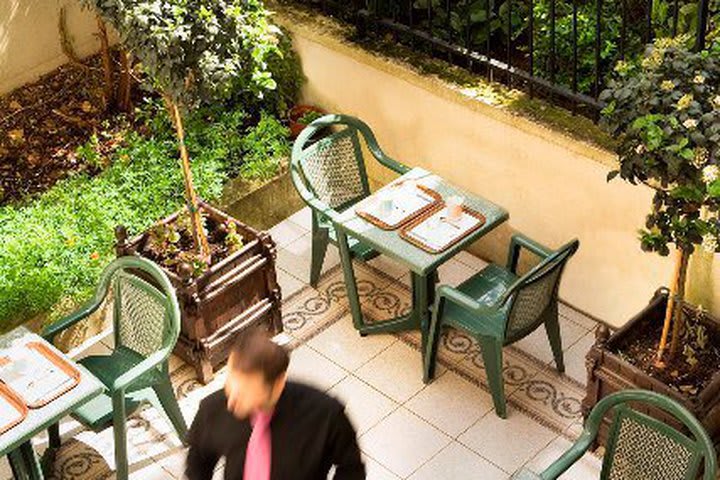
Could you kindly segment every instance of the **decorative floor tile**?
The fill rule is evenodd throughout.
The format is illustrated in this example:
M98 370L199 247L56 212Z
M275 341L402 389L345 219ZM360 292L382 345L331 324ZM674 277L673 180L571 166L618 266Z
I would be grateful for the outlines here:
M449 443L451 439L407 410L401 407L380 423L360 438L360 444L363 451L398 476L405 478L419 468Z
M366 480L398 480L401 478L396 475L381 465L376 461L366 456L365 455L364 460L366 468Z
M281 291L282 298L288 298L304 288L305 284L290 274L286 272L280 268L277 268L276 271L278 284L279 284Z
M306 383L324 391L328 390L338 383L347 376L347 372L319 353L305 345L303 345L291 352L291 361L288 373L289 379Z
M345 405L349 417L359 436L376 425L400 406L387 396L353 376L348 376L332 388L328 393L342 401Z
M581 338L565 352L565 359L566 375L578 382L585 385L587 381L587 368L585 363L585 359L595 341L594 332L590 332Z
M499 418L493 411L487 414L466 432L459 437L458 441L499 467L507 473L514 472L549 444L558 434L534 422L530 418L518 411L509 409L507 419Z
M362 338L353 325L351 315L346 315L326 329L308 341L308 345L348 371L354 371L398 340L390 334L370 335Z
M306 234L308 230L297 224L288 220L286 220L277 224L268 231L271 237L275 242L277 248L281 248L291 243Z
M507 473L457 442L453 442L444 449L409 477L409 480L435 480L442 479L465 480L508 480Z
M582 419L581 403L585 393L584 389L580 387L573 381L554 372L547 370L539 373L519 387L511 396L514 405L536 420L553 428L565 430L573 423ZM551 419L548 423L545 419Z
M310 208L306 206L296 212L286 219L286 223L288 221L293 223L299 226L306 231L310 231L312 227L311 223L312 221L312 212Z
M422 378L422 364L419 351L413 349L401 342L397 342L371 360L356 371L356 376L373 387L382 392L397 402L402 403L408 400L425 387ZM442 375L442 369L437 373Z
M534 332L517 342L513 344L513 346L531 355L546 364L554 363L554 359L549 341L544 326L540 326ZM579 339L588 333L586 329L581 326L562 317L559 320L563 350L567 350L571 346L575 344Z
M407 408L454 439L466 430L484 415L493 409L492 399L488 393L462 378L453 372L446 372L416 395L405 404Z

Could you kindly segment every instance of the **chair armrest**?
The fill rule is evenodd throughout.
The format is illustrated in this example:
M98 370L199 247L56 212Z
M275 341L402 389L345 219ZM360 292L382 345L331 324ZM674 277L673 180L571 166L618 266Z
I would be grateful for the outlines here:
M411 168L392 158L385 154L379 145L373 132L365 123L351 117L341 116L345 122L351 124L361 131L364 137L369 150L374 157L385 167L397 173L402 174L406 173L411 170Z
M493 309L480 303L471 297L463 293L455 288L448 285L442 285L437 288L437 297L446 299L446 300L451 302L472 313L479 315L487 315L493 313Z
M566 471L586 453L590 447L595 437L586 427L583 432L573 445L569 449L547 468L543 471L539 478L543 480L554 480L561 476Z
M372 142L368 139L367 145L374 157L385 167L399 174L403 174L409 172L411 168L392 158L385 154L376 142L373 136Z
M130 369L115 379L112 386L112 390L116 391L121 389L125 389L147 372L161 363L166 360L170 353L170 349L163 349L152 354Z
M93 299L71 314L43 328L41 335L48 342L53 343L55 337L63 331L72 326L81 320L87 317L99 309L103 302L103 298L93 298Z
M530 251L536 255L544 259L553 253L553 250L546 247L526 236L520 233L512 235L508 253L507 266L506 268L513 273L516 273L517 266L520 254L521 248L524 248Z

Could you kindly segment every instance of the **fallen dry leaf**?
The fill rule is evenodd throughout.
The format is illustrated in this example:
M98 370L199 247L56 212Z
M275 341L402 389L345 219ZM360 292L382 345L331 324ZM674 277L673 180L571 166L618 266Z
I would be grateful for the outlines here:
M24 140L24 130L22 129L14 129L16 130L11 130L8 132L8 136L12 142L17 143L22 143Z

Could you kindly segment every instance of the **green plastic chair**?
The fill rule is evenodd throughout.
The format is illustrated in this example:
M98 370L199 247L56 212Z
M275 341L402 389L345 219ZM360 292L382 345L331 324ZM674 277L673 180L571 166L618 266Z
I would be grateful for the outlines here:
M74 313L45 329L42 336L51 342L58 334L98 310L112 291L114 350L108 355L91 356L78 361L107 387L107 393L87 403L72 414L77 420L95 431L99 431L112 423L114 430L116 470L117 479L128 479L126 417L146 401L165 413L184 443L187 427L174 393L169 374L168 358L176 343L180 328L180 312L174 288L165 274L156 264L139 257L120 257L104 269L94 296L87 304ZM51 446L59 446L59 433L56 425L50 429Z
M554 252L522 235L516 233L511 240L506 268L492 264L456 288L444 285L438 287L430 328L424 370L424 379L427 384L433 379L441 327L447 325L465 331L479 343L497 415L506 419L506 406L502 373L503 369L502 348L525 337L544 324L558 371L564 372L563 356L558 318L558 289L565 264L580 246L578 240L574 240ZM522 247L542 258L541 262L523 276L517 276L517 265Z
M704 467L702 480L717 480L717 454L707 433L695 417L679 403L658 393L641 390L626 390L609 395L596 404L588 416L583 432L571 448L540 474L523 469L514 476L513 480L555 480L584 455L594 443L604 417L609 410L614 409L600 476L600 480L696 480ZM638 410L641 403L645 409L651 406L671 415L683 424L692 437Z
M297 191L312 211L312 242L310 284L316 286L320 276L328 244L337 244L335 231L332 226L332 220L337 213L349 208L370 195L365 159L359 138L364 139L370 153L380 164L399 174L407 173L409 168L385 155L367 124L351 116L332 114L321 117L312 122L300 133L293 146L291 160L291 177ZM351 256L366 261L378 255L375 250L351 238L349 240ZM330 130L329 134L315 141L316 133Z

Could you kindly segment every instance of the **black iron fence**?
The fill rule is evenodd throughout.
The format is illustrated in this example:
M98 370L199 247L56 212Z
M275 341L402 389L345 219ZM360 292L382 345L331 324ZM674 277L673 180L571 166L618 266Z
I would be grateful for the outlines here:
M325 12L355 23L361 36L391 37L395 41L446 59L474 71L484 73L491 79L548 98L565 107L595 118L602 107L597 97L604 87L605 80L618 60L629 59L642 53L646 44L657 37L684 36L689 45L699 50L720 33L720 0L344 0L294 0L318 7Z

